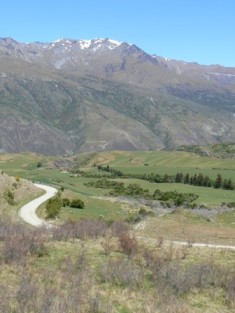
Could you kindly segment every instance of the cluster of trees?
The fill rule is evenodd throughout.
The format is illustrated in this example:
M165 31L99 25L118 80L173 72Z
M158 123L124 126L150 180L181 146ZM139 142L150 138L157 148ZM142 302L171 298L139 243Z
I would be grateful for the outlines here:
M99 171L102 171L110 173L112 178L120 177L125 178L131 178L145 180L150 182L163 183L171 183L175 182L175 176L173 175L166 175L168 174L163 175L151 173L152 174L125 174L119 170L112 168L109 165L105 166L98 165L97 167Z
M198 198L197 194L189 193L179 193L175 191L163 192L159 190L160 189L155 190L153 194L150 193L148 189L143 189L140 185L135 183L133 184L128 184L126 187L123 182L119 182L111 181L106 179L102 179L95 182L90 182L85 185L97 188L113 189L109 193L109 195L114 196L125 196L137 198L141 198L153 200L158 200L166 202L170 202L178 206L183 204L190 203Z
M181 183L193 185L198 186L220 188L227 190L235 190L235 185L231 179L223 179L221 174L217 174L216 180L211 179L208 175L203 175L202 173L190 175L189 173L184 174L181 172L179 172L175 175L171 175L165 174L163 175L151 173L152 174L125 174L119 170L114 169L107 165L106 166L98 165L97 167L99 171L102 171L110 174L108 178L127 178L125 179L131 178L145 180L150 182L159 183ZM87 183L87 186L92 186L98 188L110 189L110 188L123 190L123 186L121 182L112 182L108 180L107 175L103 175L91 173L85 174L84 172L84 176L89 177L98 178L105 177L107 180L98 180L97 182L93 182Z
M72 208L74 208L83 209L85 206L84 202L80 199L76 198L76 199L71 200L67 198L62 198L61 200L60 194L50 199L49 200L46 205L46 210L47 218L54 218L58 216L61 210L62 206L64 207L68 206Z
M163 175L151 173L152 174L125 174L119 170L113 169L109 165L105 166L98 165L98 170L110 173L112 178L120 177L125 178L132 178L144 180L151 182L160 183L180 183L189 184L197 186L209 187L220 188L228 190L234 190L235 187L231 179L223 179L221 175L222 174L218 174L215 180L211 179L208 175L204 175L201 173L192 175L188 174L190 173L184 174L180 172L175 175L171 175L165 174Z
M152 198L152 195L150 194L148 189L143 189L140 185L136 184L128 184L125 188L124 183L123 185L110 191L110 193L109 194L113 196L117 196L121 195L134 197L138 198L140 197L150 199Z
M91 181L87 183L84 184L85 186L98 188L107 189L115 189L122 188L124 187L124 183L106 179L104 179L106 178L95 181Z
M189 173L185 174L185 175L181 172L176 174L175 178L175 182L177 183L181 183L199 186L208 187L220 188L228 190L234 190L234 185L231 179L223 179L221 175L222 174L217 174L217 176L215 180L213 180L208 176L201 173L192 175L190 177Z
M188 204L194 201L198 198L198 195L191 193L180 193L176 191L172 191L162 192L158 189L156 189L153 195L153 198L154 200L169 201L173 202L175 205L179 206L183 204Z
M109 165L105 166L99 165L97 167L99 171L104 171L109 173L113 176L116 177L120 177L124 175L123 172L120 171L110 167Z

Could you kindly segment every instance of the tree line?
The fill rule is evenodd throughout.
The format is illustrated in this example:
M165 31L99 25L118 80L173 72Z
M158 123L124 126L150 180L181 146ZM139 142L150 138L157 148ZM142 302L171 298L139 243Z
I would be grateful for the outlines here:
M191 185L207 187L213 187L219 189L234 190L234 185L231 179L223 179L221 174L217 174L216 180L212 180L208 175L203 175L202 173L191 175L188 174L190 173L184 174L181 172L176 174L175 178L175 182L178 183L190 184Z
M98 165L97 167L99 171L102 171L110 173L110 177L113 178L119 177L126 178L132 178L144 180L151 182L160 183L181 183L193 185L195 186L212 187L219 189L234 190L235 188L233 181L230 179L223 179L222 175L218 173L216 179L214 180L207 175L203 175L202 173L190 175L189 173L184 174L181 172L176 173L176 175L171 175L165 174L163 175L151 173L152 174L127 174L113 168L108 165L104 166Z

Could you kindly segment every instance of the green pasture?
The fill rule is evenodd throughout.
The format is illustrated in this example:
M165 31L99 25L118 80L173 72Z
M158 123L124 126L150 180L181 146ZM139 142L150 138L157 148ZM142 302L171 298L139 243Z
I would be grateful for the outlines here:
M79 198L84 201L85 205L85 209L80 209L68 207L62 208L62 211L60 217L63 220L70 220L84 218L101 218L108 221L119 220L126 219L124 218L128 216L128 213L124 211L121 207L120 203L115 203L108 201L100 199L90 197L86 197L82 196L79 195Z
M219 172L224 178L232 178L235 182L235 160L227 159L222 159L202 157L193 153L178 151L171 152L165 151L147 151L143 152L106 152L100 153L91 161L94 163L103 165L108 164L112 167L125 173L136 174L148 174L153 173L163 175L167 174L172 176L178 172L189 173L190 175L202 173L203 175L207 175L214 179Z
M85 186L85 183L97 180L97 178L88 178L58 170L49 166L56 157L49 157L33 154L24 153L15 155L0 155L0 169L10 175L23 177L33 181L50 184L59 188L63 187L73 192L84 201L86 205L86 209L82 210L67 208L63 209L62 215L66 218L107 216L111 219L119 216L122 212L120 204L115 203L92 197L102 197L108 194L109 190L93 188ZM224 178L232 178L235 183L235 160L230 160L210 159L186 152L147 151L145 152L115 152L109 152L97 153L92 160L89 159L89 164L83 165L83 169L93 171L97 171L93 164L107 164L126 173L153 173L166 174L170 175L178 172L191 173L200 173L215 178L217 173L221 173ZM135 183L139 183L141 187L149 189L151 193L156 189L163 191L175 191L185 193L194 193L198 195L197 204L202 204L210 207L219 206L224 202L235 202L235 191L201 187L181 184L169 184L165 183L159 184L141 180L131 179L126 179L124 184ZM37 167L38 162L42 162L42 167Z

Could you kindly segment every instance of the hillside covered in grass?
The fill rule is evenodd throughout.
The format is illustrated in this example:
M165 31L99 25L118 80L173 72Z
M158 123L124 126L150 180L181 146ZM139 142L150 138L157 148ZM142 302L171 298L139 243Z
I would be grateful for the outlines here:
M192 146L188 145L184 146L180 146L177 151L186 151L198 154L202 156L214 158L230 159L234 159L235 157L235 144L233 143L224 143L220 144L216 144L204 146L198 145Z

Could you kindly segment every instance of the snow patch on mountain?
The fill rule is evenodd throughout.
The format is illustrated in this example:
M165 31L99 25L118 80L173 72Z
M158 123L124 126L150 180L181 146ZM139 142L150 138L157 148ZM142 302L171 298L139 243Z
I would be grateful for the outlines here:
M91 45L92 40L79 40L80 48L83 50L89 48Z
M108 48L106 49L112 50L118 47L123 43L115 40L102 38L96 38L98 39L90 40L79 40L80 48L83 50L91 48L95 52L103 48Z
M121 45L123 43L115 40L109 39L109 41L111 45L108 47L111 49L113 49Z

